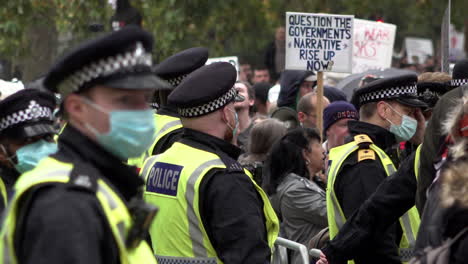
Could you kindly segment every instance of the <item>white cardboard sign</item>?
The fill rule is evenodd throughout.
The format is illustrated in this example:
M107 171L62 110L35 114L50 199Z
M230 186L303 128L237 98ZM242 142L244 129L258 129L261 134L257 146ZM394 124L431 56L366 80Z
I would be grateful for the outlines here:
M424 64L428 56L433 56L434 52L433 48L433 44L431 40L430 39L422 38L416 38L409 37L405 38L405 44L407 55L408 63L415 64Z
M390 68L391 66L393 50L396 32L396 26L392 24L371 21L359 19L354 19L354 34L353 57L353 66L352 73L360 73L369 70Z
M310 70L315 72L324 71L342 72L347 73L351 72L352 66L352 52L354 16L349 15L316 14L310 13L306 13L286 12L286 63L285 68L295 70Z

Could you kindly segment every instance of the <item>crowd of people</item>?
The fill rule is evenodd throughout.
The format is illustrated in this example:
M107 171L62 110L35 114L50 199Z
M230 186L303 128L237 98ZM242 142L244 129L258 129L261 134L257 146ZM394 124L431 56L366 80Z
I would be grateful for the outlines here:
M2 218L0 248L0 263L283 263L274 257L280 246L274 244L278 237L321 251L320 257L311 255L309 263L435 263L430 253L448 245L450 250L439 263L466 263L468 259L467 139L468 133L468 59L457 62L451 75L422 69L420 74L406 72L392 76L367 75L360 78L350 100L340 89L325 84L322 97L315 72L284 69L284 28L278 29L275 41L269 46L266 66L253 69L247 64L240 65L240 73L228 62L218 62L206 65L209 55L208 48L196 47L181 51L153 66L152 56L153 36L139 27L130 25L81 44L57 61L41 79L0 100L0 183ZM285 262L304 263L300 251L288 250Z

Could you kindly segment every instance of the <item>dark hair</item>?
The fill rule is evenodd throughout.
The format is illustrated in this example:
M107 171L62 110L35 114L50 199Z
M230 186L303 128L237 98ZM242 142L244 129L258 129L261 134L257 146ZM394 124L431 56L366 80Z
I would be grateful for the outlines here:
M290 131L277 142L273 146L266 160L266 167L263 176L263 187L269 196L275 193L278 186L288 174L293 173L303 177L308 178L309 176L306 164L302 154L304 150L309 150L309 142L316 141L320 142L320 137L318 133L315 129L307 128L297 128Z

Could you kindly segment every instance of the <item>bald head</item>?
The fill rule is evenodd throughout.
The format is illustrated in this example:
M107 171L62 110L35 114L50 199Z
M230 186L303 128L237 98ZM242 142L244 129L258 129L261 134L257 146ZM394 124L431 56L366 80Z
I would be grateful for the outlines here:
M308 93L299 100L297 108L298 118L301 124L305 127L316 128L317 124L316 107L318 100L319 99L316 93ZM329 100L323 96L322 99L323 109L330 104Z

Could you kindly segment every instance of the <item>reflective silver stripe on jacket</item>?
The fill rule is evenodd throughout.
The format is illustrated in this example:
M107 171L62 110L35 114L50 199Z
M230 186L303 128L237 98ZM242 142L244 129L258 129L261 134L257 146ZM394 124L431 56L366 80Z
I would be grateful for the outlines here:
M344 224L345 220L343 219L344 217L340 211L339 210L340 206L338 201L336 195L331 195L332 199L334 213L335 215L334 220L335 218L335 224L337 225L338 229L341 229ZM349 156L349 154L358 149L358 145L350 147L346 152L339 161L331 175L333 175L333 180L335 180L337 175L338 171L341 167L342 162ZM334 183L332 187L333 189L334 187ZM333 192L335 191L333 190L329 190Z
M215 264L217 263L215 258L191 258L179 257L161 256L155 255L158 264Z
M157 158L158 156L156 155L154 156L149 157L145 163L145 166L144 166L140 175L145 178L142 179L146 182L146 176L147 176L150 169L153 165L153 163Z
M203 223L200 223L195 211L194 207L195 185L197 181L201 176L201 173L206 169L212 166L222 166L225 164L219 159L213 159L215 160L210 160L202 164L197 168L193 172L188 179L185 196L188 205L187 208L187 216L189 227L189 232L190 238L192 242L192 249L195 257L200 258L207 258L207 251L203 242L203 235L202 231L200 227Z
M40 175L39 175L33 179L36 181L41 181L48 178L57 177L62 176L62 178L68 179L71 169L60 169L58 170L52 171L46 174ZM13 259L11 255L10 254L10 248L9 239L8 240L11 230L10 230L5 233L5 234L3 238L3 244L4 242L3 249L3 262L4 264L8 264L13 263ZM11 209L7 208L4 212L8 212ZM13 206L12 202L8 207ZM19 207L18 210L22 210ZM13 236L16 234L10 234ZM6 215L2 217L6 217Z
M155 138L157 138L171 128L178 125L181 125L181 121L179 120L175 120L171 121L165 124L159 131L156 135Z

